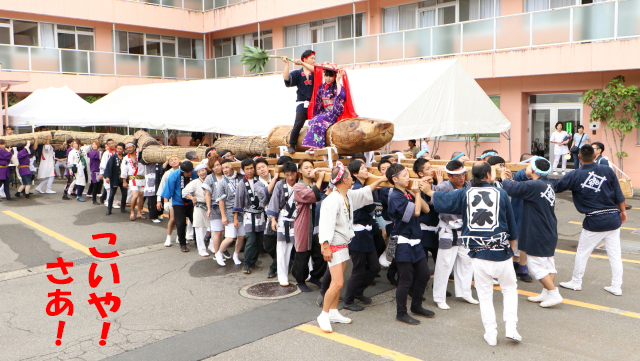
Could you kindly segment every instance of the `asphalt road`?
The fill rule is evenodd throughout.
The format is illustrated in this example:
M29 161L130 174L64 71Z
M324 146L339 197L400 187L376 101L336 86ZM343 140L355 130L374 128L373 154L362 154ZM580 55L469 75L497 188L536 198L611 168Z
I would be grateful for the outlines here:
M566 302L551 309L544 309L526 301L526 295L541 292L538 283L519 283L518 329L524 341L516 344L504 338L504 325L501 321L502 296L495 290L494 298L500 333L497 347L489 347L482 338L483 330L478 307L456 299L447 300L452 310L440 311L433 303L429 287L424 306L437 312L434 319L424 319L419 326L408 326L395 321L395 289L383 278L365 292L375 300L361 312L342 312L354 321L349 325L335 325L333 334L327 336L318 331L315 320L321 309L314 304L319 291L278 300L261 300L246 298L239 292L244 286L267 280L265 271L244 275L237 266L220 267L210 258L200 258L191 243L189 253L181 253L177 247L164 248L166 220L156 225L147 220L130 222L127 215L116 212L107 218L106 207L72 201L62 201L58 195L34 195L32 199L0 203L0 360L203 360L375 360L386 359L455 360L459 359L578 360L640 360L640 344L637 337L640 327L640 230L640 209L629 210L629 220L621 231L624 265L623 297L616 297L602 290L610 281L610 268L604 250L596 250L589 261L582 292L559 289ZM582 216L575 211L569 194L558 195L557 212L560 239L556 256L557 282L570 279ZM57 289L71 292L73 315L48 316L46 311L50 293ZM100 298L109 292L121 299L120 307L103 319L88 301L93 292ZM64 277L59 270L47 270L45 264L55 262L57 256L75 263ZM90 246L101 252L119 251L119 257L109 260L98 260L88 254ZM96 262L96 273L104 277L94 289L88 284L91 262ZM92 234L116 233L116 246L109 246L106 239L92 240ZM71 276L74 281L65 285L56 285L47 280L48 273L60 278ZM111 323L105 346L100 345L103 321ZM59 319L66 322L59 347L55 345ZM110 263L117 263L121 283L114 284ZM53 189L61 192L63 184L57 180ZM633 199L630 204L640 208L640 199ZM270 260L263 254L260 261L266 265Z

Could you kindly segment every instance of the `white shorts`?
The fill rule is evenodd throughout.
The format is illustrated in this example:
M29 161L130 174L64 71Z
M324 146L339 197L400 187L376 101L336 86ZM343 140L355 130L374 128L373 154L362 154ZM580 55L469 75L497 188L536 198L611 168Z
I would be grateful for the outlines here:
M349 260L350 259L349 252L348 248L343 248L332 254L332 260L328 263L328 267L331 267L345 262Z
M529 268L531 272L537 280L543 279L545 277L550 274L557 274L557 271L555 267L555 262L554 257L538 257L529 255L527 259L527 263Z
M133 181L135 180L129 180L129 181L128 185L130 190L133 191L144 192L145 187L144 184L144 179L142 180L136 180L137 185L135 186L133 185Z
M240 228L236 229L234 226L233 222L229 222L229 223L225 228L225 238L235 238L245 236L246 234L244 226L244 223L240 223Z
M213 219L215 220L210 220L210 230L214 232L217 232L225 230L221 220L222 219Z

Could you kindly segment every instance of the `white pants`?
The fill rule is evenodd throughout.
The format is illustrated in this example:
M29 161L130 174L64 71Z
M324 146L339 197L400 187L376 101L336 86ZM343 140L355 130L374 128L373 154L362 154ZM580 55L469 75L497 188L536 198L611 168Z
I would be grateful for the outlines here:
M52 185L55 177L53 175L52 177L48 177L43 179L42 180L36 189L42 191L42 187L45 183L47 187L47 190L51 190Z
M434 303L446 303L446 293L449 276L452 270L454 270L455 292L455 297L471 297L471 287L473 276L473 268L471 259L468 255L469 250L461 246L454 246L450 249L439 249L434 273L433 294Z
M622 284L623 268L621 257L620 229L604 232L594 232L583 229L579 240L572 279L572 282L576 285L581 285L589 257L594 249L600 242L604 241L605 249L610 262L612 273L611 287L616 288L620 288Z
M131 204L132 192L132 190L130 186L128 187L127 188L127 195L126 202L127 204Z
M277 265L278 282L282 285L290 284L288 278L290 258L294 243L295 242L276 241Z
M554 257L546 257L528 256L527 263L531 272L537 280L541 280L550 274L557 274L557 271L555 267L555 262Z
M481 316L485 331L490 336L497 336L497 327L495 310L493 304L493 278L497 278L502 289L503 299L503 320L506 324L507 329L511 328L515 329L518 320L517 315L518 302L517 283L515 271L513 266L512 259L500 262L489 261L481 259L473 258L472 262L474 273L475 284L480 304Z
M560 159L562 159L562 171L565 172L566 170L567 159L563 156L565 155L555 155L553 168L554 172L557 171L557 167L559 163Z
M196 237L196 241L199 255L203 255L208 254L205 244L205 239L207 231L207 227L195 227Z
M190 240L194 240L193 239L194 228L191 221L187 218L186 235L186 239ZM206 229L205 230L206 232Z
M56 162L54 166L54 172L56 177L64 176L66 169L66 162L61 162L56 160ZM62 171L60 169L61 167Z

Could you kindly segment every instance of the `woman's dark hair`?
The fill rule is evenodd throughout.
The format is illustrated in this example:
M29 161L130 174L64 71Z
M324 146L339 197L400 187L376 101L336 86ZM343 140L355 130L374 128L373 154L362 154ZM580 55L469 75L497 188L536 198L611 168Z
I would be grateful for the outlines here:
M389 160L388 158L385 158L381 159L378 163L378 170L380 170L382 165L386 163L391 164L392 164Z
M289 162L285 162L282 166L282 172L285 173L290 172L297 173L297 168L296 164L291 161L287 161Z
M487 174L491 172L491 167L488 162L483 162L478 164L474 164L472 168L472 178L471 183L472 187L477 187L481 186L483 180L486 180Z
M251 159L247 158L247 159L242 160L241 165L241 169L244 170L244 168L250 166L254 166L255 168L255 162Z
M414 163L413 167L413 171L417 174L418 174L423 171L425 164L429 162L427 159L423 158L418 158Z
M457 160L452 160L447 163L445 167L447 169L445 170L453 171L457 170L463 167L464 167L464 165L461 161Z
M268 166L269 166L268 161L264 158L258 158L254 160L254 161L256 168L259 163L263 163Z
M407 142L409 142L415 145L416 145L416 140L414 139L412 139Z
M336 72L332 70L326 69L324 72L324 76L329 76L334 77L336 76Z
M565 128L564 127L562 123L561 122L557 122L554 128L557 129L557 126L560 125L563 127L561 129Z
M395 185L395 183L392 179L394 175L396 175L405 169L403 165L398 163L394 163L388 168L385 174L389 182L393 185Z
M584 126L583 125L579 125L578 124L577 129L583 129L584 131Z
M17 151L19 152L25 148L26 144L24 143L18 143L16 147Z
M283 165L288 162L293 162L293 159L289 156L282 156L279 158L278 159L276 164L279 165Z
M355 181L362 165L364 164L361 160L357 159L356 160L352 160L347 167L348 170L351 175L352 179Z

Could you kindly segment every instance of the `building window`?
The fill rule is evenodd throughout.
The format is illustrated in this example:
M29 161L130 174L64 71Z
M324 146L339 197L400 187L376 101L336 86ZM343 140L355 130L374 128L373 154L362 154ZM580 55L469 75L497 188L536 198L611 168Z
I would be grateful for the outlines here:
M11 23L10 19L0 19L0 44L10 44L11 42Z
M455 23L458 16L458 8L464 4L466 7L466 13L468 13L469 3L479 3L484 0L467 0L467 3L462 0L427 0L383 9L383 33L391 32ZM474 13L479 13L479 10L474 9ZM492 2L495 0L487 0Z
M315 21L308 23L294 25L285 27L285 47L299 46L304 45L341 39L364 36L366 33L366 26L365 13L358 13L355 17L355 30L353 22L353 15L347 15L335 18L326 19Z
M272 30L263 30L259 38L258 32L247 34L239 35L232 38L216 39L214 41L214 57L218 58L236 55L241 55L243 50L243 46L255 46L265 50L273 50L273 45Z
M38 23L34 22L14 20L13 23L13 35L14 45L31 46L39 46L38 35Z
M459 0L459 20L462 21L475 20L496 17L501 15L501 0Z
M94 28L78 27L70 25L56 25L56 33L57 47L63 49L85 50L92 51L94 50ZM49 46L51 42L49 32L51 31L53 24L41 23L41 28L42 46L47 47Z
M204 59L204 43L202 39L181 38L177 38L173 36L169 36L150 34L145 34L122 31L116 31L115 40L115 48L117 52L124 53L142 55L170 57L177 57L193 59Z
M587 4L607 1L611 0L525 0L525 12L529 12L545 10L575 5Z

